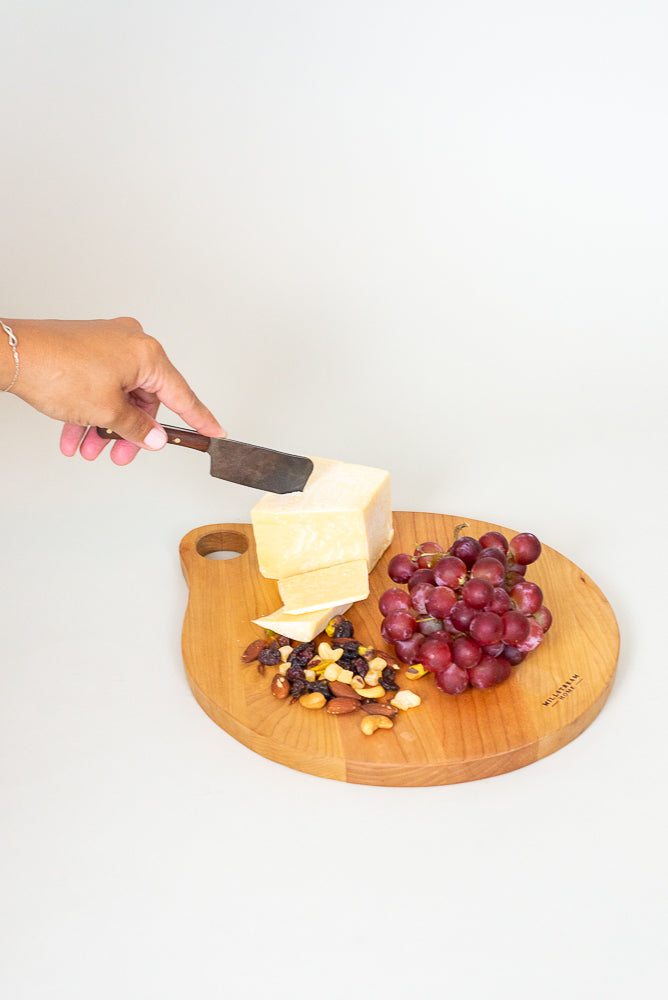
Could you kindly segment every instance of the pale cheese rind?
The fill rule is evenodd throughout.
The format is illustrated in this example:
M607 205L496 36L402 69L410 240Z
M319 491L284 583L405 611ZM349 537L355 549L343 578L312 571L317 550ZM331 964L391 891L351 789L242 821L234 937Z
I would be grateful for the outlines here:
M254 624L299 642L309 642L322 632L332 618L349 610L350 604L342 604L325 610L321 610L298 615L287 614L283 606L272 614L253 620Z
M346 563L314 570L278 581L278 587L285 611L291 614L301 614L325 609L344 603L350 604L365 599L369 593L369 581L366 561L361 559Z
M313 457L314 469L303 491L284 495L266 494L252 509L251 514L260 572L266 577L278 580L326 567L363 559L370 573L392 540L393 532L389 473L384 470Z

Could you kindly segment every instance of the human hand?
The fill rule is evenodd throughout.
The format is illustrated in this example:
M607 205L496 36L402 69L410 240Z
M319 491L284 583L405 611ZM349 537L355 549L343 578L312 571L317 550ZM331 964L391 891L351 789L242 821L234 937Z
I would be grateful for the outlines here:
M166 434L154 417L161 402L203 435L221 437L226 433L167 357L159 342L145 333L137 320L123 317L111 320L72 321L32 320L6 320L17 336L20 359L20 374L11 391L44 414L64 422L60 443L63 455L72 456L78 451L87 461L97 458L107 444L95 431L96 426L110 428L124 439L113 442L110 454L116 465L127 465L141 449L158 450L166 444Z

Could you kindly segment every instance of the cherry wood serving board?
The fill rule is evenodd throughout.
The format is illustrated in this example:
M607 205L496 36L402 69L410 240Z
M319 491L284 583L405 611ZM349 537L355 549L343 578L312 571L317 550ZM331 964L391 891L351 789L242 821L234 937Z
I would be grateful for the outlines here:
M615 616L605 596L584 572L558 552L545 546L538 562L528 568L527 578L539 584L555 619L541 646L527 657L503 684L488 690L469 689L456 697L438 692L432 675L406 682L404 667L398 674L399 684L420 694L422 705L397 715L392 729L365 736L360 729L361 711L342 717L305 709L298 703L274 698L270 691L272 667L262 677L255 664L242 664L241 655L249 644L264 634L251 620L276 610L281 604L276 583L260 576L250 524L220 524L195 528L183 538L180 548L181 563L190 592L181 636L186 676L197 702L220 727L252 750L283 765L326 778L363 784L395 786L431 786L481 779L523 767L563 747L586 729L601 711L614 682L620 637ZM417 543L434 539L447 549L462 518L432 513L396 512L394 540L370 577L370 596L352 607L348 614L362 643L393 652L380 638L379 596L392 584L387 575L388 562L395 553L412 550ZM485 522L468 520L464 533L477 536L494 528L511 537L518 532ZM206 558L216 552L239 553L235 558Z

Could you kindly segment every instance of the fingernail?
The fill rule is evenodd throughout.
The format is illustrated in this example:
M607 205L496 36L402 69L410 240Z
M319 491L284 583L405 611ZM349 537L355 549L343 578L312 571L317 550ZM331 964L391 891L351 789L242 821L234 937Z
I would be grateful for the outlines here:
M162 427L154 427L147 435L143 441L143 445L150 450L160 450L167 442L167 434Z

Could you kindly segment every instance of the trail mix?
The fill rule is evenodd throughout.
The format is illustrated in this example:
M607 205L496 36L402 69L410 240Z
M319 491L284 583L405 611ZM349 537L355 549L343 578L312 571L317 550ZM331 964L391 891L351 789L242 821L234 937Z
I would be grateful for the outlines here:
M341 614L330 621L325 630L325 638L295 644L289 638L267 631L264 639L258 639L249 645L242 656L243 663L257 662L257 670L264 676L268 668L276 668L271 681L271 693L279 700L290 699L290 703L298 702L302 708L309 710L323 709L331 715L347 715L360 710L364 714L361 727L366 736L380 729L391 729L398 713L420 705L421 698L409 690L401 690L395 678L401 664L393 657L362 644L355 638L352 623Z

